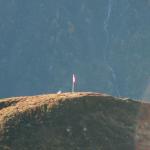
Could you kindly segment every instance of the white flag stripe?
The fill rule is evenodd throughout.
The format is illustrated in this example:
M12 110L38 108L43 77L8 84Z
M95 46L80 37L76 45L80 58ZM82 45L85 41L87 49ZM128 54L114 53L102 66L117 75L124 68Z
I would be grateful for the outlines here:
M73 83L77 82L76 81L74 73L73 76Z

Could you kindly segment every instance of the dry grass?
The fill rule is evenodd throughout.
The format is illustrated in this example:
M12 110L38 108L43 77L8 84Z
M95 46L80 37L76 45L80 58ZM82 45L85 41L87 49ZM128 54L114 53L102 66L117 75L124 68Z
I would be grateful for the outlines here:
M0 100L0 150L73 150L121 150L134 150L132 149L144 150L145 145L148 145L150 127L149 129L150 117L149 104L137 102L132 100L124 100L107 95L96 93L64 93L60 94L54 94L24 97L17 97Z

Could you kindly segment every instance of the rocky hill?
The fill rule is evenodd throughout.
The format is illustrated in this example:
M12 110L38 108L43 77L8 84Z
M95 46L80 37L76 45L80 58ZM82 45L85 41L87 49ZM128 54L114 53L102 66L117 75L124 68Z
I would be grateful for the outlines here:
M150 104L135 101L125 98L117 98L109 95L97 93L63 93L61 94L54 94L23 97L17 97L2 99L0 101L0 150L148 150L150 146L149 142L150 138Z

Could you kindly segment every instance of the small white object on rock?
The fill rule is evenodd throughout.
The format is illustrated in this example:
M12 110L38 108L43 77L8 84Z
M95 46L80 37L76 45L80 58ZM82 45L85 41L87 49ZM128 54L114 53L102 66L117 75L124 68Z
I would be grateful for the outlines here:
M63 92L59 90L57 93L57 94L61 94Z

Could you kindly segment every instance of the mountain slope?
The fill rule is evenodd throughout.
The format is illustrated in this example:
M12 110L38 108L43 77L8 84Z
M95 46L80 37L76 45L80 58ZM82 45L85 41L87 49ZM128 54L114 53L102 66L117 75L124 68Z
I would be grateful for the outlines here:
M25 97L18 97L3 99L0 102L0 150L38 150L36 149L44 150L52 149L53 150L126 150L132 150L136 149L141 150L145 150L148 145L150 137L149 134L150 112L149 110L150 106L149 104L137 102L129 99L117 98L108 95L97 93L64 93L60 94L54 94Z
M24 1L10 0L12 1L1 0L0 3L0 61L0 68L1 72L0 77L0 97L10 97L18 95L35 95L38 93L55 92L59 90L64 91L70 91L70 78L72 73L76 73L79 81L77 87L78 91L102 91L117 96L121 95L122 96L140 99L143 97L148 99L150 97L149 92L145 93L146 89L149 84L150 66L149 68L150 56L150 12L150 0L81 0L63 0L59 1L53 0L36 0Z

